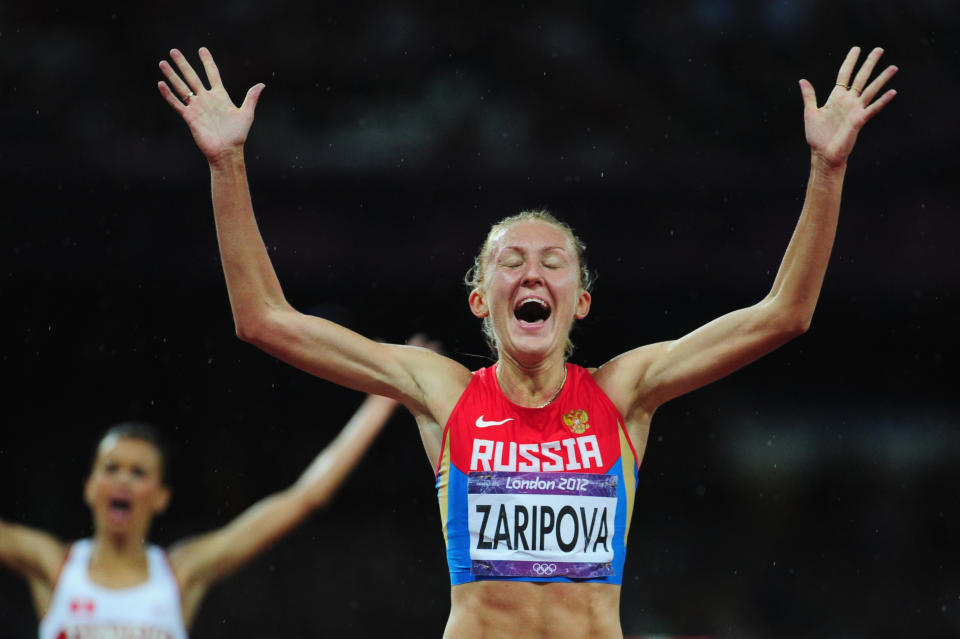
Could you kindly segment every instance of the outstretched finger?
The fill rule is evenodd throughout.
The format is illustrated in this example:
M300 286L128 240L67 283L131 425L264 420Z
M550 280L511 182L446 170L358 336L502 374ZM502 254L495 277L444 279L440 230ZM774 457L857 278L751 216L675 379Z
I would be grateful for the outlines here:
M222 83L218 69L209 50L205 47L201 47L199 50L199 55L209 82L211 89L222 86Z
M891 101L896 96L897 92L892 89L890 89L868 107L864 110L864 123L868 121L873 117Z
M857 73L850 87L860 95L861 95L871 76L876 65L883 53L883 49L879 47L875 47L870 53Z
M862 96L866 104L870 103L880 90L893 75L899 70L895 65L890 65L865 88L862 93Z
M199 93L205 89L204 84L181 52L177 49L171 49L170 54L171 58L177 66L181 74L193 93Z
M176 111L182 115L186 108L183 102L178 98L164 81L160 81L158 84L158 88L161 94L164 98Z
M249 110L254 111L260 96L265 87L264 83L259 83L249 89L240 108L243 110Z
M187 85L170 65L164 60L159 63L160 70L170 83L170 87L185 104L189 101L189 97L194 93Z
M811 83L805 79L801 79L799 83L804 105L805 112L817 111L817 102L815 90Z
M836 82L838 85L849 88L850 78L860 54L860 47L855 46L850 49L847 55L839 70Z

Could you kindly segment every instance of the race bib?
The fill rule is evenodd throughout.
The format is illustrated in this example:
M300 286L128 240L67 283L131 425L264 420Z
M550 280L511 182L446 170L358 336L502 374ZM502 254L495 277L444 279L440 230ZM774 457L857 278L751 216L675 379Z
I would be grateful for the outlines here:
M611 475L568 473L470 472L468 478L468 522L470 538L471 573L476 576L597 578L613 575L615 518L617 503L617 476Z

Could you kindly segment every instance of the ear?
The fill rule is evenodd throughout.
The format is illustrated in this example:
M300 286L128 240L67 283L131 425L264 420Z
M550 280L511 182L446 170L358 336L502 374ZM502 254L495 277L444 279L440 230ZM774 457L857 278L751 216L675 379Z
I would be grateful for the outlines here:
M163 485L158 488L158 489L154 497L153 509L155 514L161 514L167 509L172 495L171 491L167 486Z
M84 500L88 507L92 507L92 497L93 493L92 482L92 474L85 479L84 485Z
M471 311L477 318L486 318L489 314L489 309L486 304L483 294L479 289L475 288L470 292L468 299Z
M575 318L582 321L588 314L591 306L592 298L589 292L582 290L578 298L575 309Z

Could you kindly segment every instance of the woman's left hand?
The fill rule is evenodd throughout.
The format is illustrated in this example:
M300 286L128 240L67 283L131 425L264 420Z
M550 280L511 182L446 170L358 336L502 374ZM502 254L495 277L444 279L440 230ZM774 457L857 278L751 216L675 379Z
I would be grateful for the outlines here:
M860 54L860 47L853 47L847 55L839 71L835 85L824 105L818 109L815 91L810 82L804 79L799 82L804 104L804 118L806 139L815 158L832 167L842 166L853 149L859 131L865 124L895 97L896 91L891 89L876 97L884 85L899 69L893 65L889 66L868 84L871 75L884 50L878 47L872 50L851 82L851 78Z

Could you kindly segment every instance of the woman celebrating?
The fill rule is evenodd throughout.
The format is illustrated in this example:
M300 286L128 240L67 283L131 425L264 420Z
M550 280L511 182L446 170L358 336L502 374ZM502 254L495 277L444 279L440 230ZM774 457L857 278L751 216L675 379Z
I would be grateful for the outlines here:
M207 85L177 49L169 53L176 69L164 60L159 91L183 118L209 163L219 246L238 337L306 371L348 387L394 397L416 417L427 453L437 472L437 486L452 585L447 638L543 637L620 638L619 595L635 477L646 446L652 416L660 404L723 377L805 332L811 320L833 244L847 159L862 126L894 98L895 91L880 92L897 69L891 65L870 81L882 51L875 48L854 75L860 50L850 49L825 105L818 109L812 84L801 79L806 137L811 149L811 171L802 212L770 291L757 304L733 311L676 340L633 348L593 370L566 363L570 327L590 311L589 277L581 243L568 227L544 212L525 212L493 226L472 269L469 308L482 322L497 355L497 364L473 373L460 364L426 349L376 343L329 321L297 312L286 300L256 225L248 188L243 149L264 84L252 86L239 109L230 101L209 50L199 49Z
M369 395L339 435L320 453L292 487L262 499L223 528L174 544L169 554L145 541L153 518L167 508L171 492L164 482L164 454L155 430L150 425L137 422L122 423L110 428L99 443L92 471L84 486L84 497L93 515L94 537L66 545L45 532L0 521L0 562L27 578L40 622L39 639L63 639L73 637L139 637L155 639L185 639L202 599L210 586L259 554L329 501L398 405L393 399Z

